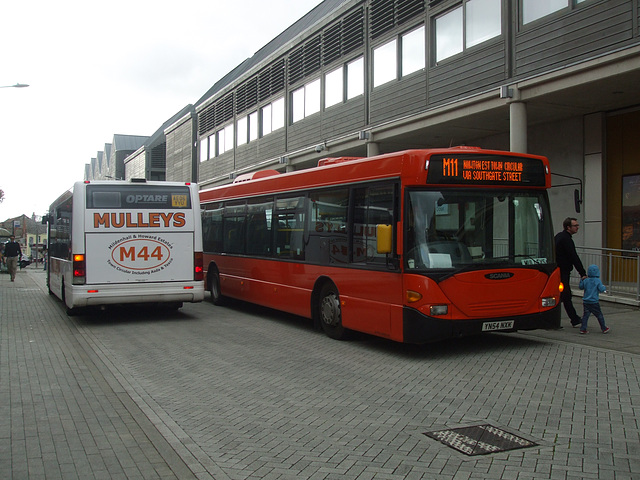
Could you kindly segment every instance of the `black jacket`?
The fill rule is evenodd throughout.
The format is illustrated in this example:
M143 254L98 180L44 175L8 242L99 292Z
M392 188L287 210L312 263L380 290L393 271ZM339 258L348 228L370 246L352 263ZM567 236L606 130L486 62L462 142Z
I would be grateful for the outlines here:
M9 241L5 243L4 256L7 257L12 257L21 256L21 251L19 243L14 241L14 242Z
M574 266L580 275L582 277L586 276L586 271L576 251L575 245L570 234L566 230L559 233L555 236L556 254L556 261L561 271L567 273L571 271Z

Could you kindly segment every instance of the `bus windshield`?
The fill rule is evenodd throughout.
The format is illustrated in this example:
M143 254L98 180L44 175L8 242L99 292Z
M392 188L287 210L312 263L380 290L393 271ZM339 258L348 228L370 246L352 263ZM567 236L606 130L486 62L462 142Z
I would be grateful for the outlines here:
M547 193L517 190L410 190L407 200L407 220L405 268L412 270L472 269L476 264L479 268L496 267L537 267L554 264L553 249L553 234Z

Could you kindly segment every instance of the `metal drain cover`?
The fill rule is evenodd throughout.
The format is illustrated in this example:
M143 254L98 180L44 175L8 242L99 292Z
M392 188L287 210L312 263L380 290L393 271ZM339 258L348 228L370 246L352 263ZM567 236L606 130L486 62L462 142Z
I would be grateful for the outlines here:
M429 437L432 438L469 456L477 455L481 455L534 446L538 444L517 436L488 424L457 428L424 433Z

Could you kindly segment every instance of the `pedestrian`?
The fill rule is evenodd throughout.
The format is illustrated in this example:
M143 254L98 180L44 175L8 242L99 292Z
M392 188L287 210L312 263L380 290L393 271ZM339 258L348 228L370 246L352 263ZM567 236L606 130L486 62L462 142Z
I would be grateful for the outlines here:
M587 272L587 277L580 280L579 288L584 291L583 299L584 313L581 322L580 333L584 334L588 333L587 327L588 319L592 312L597 319L603 334L609 333L610 328L606 326L604 318L599 301L599 293L607 291L600 279L600 272L597 265L589 265Z
M5 243L5 248L4 253L6 260L7 266L12 282L15 281L15 278L17 270L18 262L22 254L20 246L18 242L15 242L15 236L11 234L9 241Z
M572 294L570 286L570 274L574 266L582 279L586 277L586 273L582 263L576 251L575 245L572 236L578 231L579 225L577 219L569 217L563 221L563 231L558 233L555 237L556 253L556 261L560 269L561 281L564 287L560 297L562 303L573 327L578 327L581 323L581 319L574 307L572 301Z

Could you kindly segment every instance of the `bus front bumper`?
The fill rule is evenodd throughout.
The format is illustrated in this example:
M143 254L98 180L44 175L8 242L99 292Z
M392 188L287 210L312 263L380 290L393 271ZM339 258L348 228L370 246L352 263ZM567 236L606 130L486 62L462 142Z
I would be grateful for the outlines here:
M404 343L423 344L458 337L478 335L482 333L486 333L488 328L496 332L514 332L520 330L549 329L558 329L560 325L561 313L560 304L547 311L539 313L519 316L495 318L487 318L468 320L453 320L427 316L410 307L403 307L403 339ZM510 321L514 321L511 328Z

